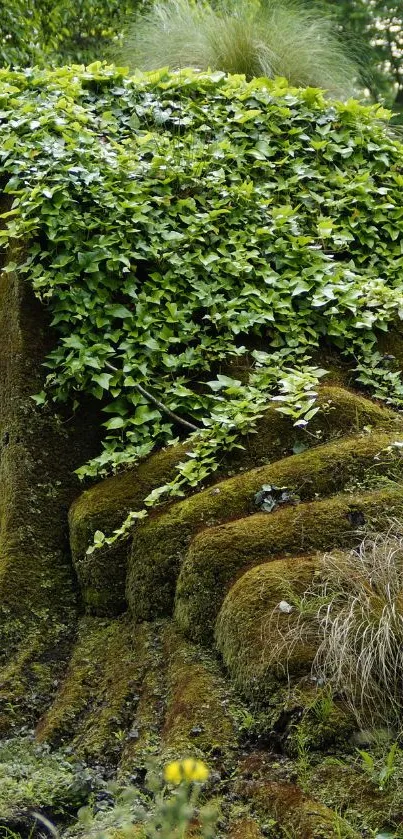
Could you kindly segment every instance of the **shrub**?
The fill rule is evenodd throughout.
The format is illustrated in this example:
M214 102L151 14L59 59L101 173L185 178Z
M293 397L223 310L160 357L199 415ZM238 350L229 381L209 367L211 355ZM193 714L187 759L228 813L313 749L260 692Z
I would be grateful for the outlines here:
M4 3L1 11L0 24L0 66L9 65L13 66L18 65L24 66L31 63L38 63L42 56L42 36L41 19L35 4L30 0L11 0L11 2Z
M335 95L344 96L352 93L357 75L357 68L338 38L332 19L321 11L316 11L289 0L285 3L274 0L266 0L250 4L247 0L224 2L211 6L207 3L197 4L190 0L158 1L140 17L125 37L125 47L120 57L132 67L148 70L166 66L174 70L190 67L245 74L247 78L283 76L293 85L323 87Z

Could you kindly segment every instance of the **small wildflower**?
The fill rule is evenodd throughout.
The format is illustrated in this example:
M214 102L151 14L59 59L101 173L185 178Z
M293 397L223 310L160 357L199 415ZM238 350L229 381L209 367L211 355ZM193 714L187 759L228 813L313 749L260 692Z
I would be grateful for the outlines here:
M209 775L209 769L202 761L189 758L181 761L174 761L166 765L164 769L164 777L167 782L177 785L184 781L187 782L202 782L206 781Z

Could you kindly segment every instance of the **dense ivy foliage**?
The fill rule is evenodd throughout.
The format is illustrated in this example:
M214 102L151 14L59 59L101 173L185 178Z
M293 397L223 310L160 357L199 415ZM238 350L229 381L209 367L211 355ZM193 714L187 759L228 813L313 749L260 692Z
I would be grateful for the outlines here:
M386 130L380 109L325 101L320 91L291 89L282 79L273 82L186 72L170 75L165 71L127 79L113 67L94 65L84 70L0 72L1 175L13 205L3 216L7 228L0 233L0 245L9 248L8 272L17 269L31 282L36 294L49 308L59 341L49 357L46 390L37 400L76 401L82 391L102 400L106 431L103 453L80 473L94 475L138 459L183 432L182 422L202 430L193 433L193 456L180 466L175 492L187 481L194 485L214 467L216 447L238 445L240 434L250 427L270 397L297 424L306 424L315 411L315 386L322 373L310 356L324 339L347 355L359 379L378 396L403 406L403 386L399 374L377 350L375 329L384 329L402 314L403 148ZM255 361L248 382L232 378L221 366L241 356ZM147 501L153 503L162 490Z
M0 20L0 66L26 66L32 64L50 64L87 63L100 57L104 58L112 45L116 48L126 20L141 3L136 0L68 0L7 0L2 6Z

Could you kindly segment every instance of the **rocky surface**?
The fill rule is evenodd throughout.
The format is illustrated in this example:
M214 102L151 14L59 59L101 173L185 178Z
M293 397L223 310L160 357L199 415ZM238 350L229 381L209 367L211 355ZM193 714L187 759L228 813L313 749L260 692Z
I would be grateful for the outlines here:
M72 471L97 449L97 417L91 405L83 406L75 417L38 410L30 396L41 388L41 364L52 340L44 313L12 274L1 279L0 409L1 413L0 584L1 615L0 690L0 730L4 740L21 738L34 728L38 748L62 749L107 780L114 776L141 786L150 757L161 765L171 758L191 754L203 757L213 771L207 795L221 802L220 833L238 839L293 835L309 839L361 834L357 815L349 833L340 833L340 810L346 814L366 787L354 764L353 721L338 703L329 704L308 677L314 651L304 644L294 649L285 673L283 658L268 661L266 652L276 646L276 627L269 618L280 602L305 590L323 551L356 545L366 529L386 529L391 518L402 516L403 496L399 459L378 454L403 436L403 417L337 381L320 389L321 409L307 433L298 431L270 407L239 457L226 461L209 485L189 497L161 508L133 530L132 540L86 555L85 551L97 528L110 533L130 509L138 509L146 492L170 477L183 452L182 445L154 455L138 468L82 490ZM21 803L3 802L0 824L25 836L30 830L29 807L21 791ZM334 753L357 782L349 803L328 782ZM287 489L292 499L267 513L256 505L256 495L266 485ZM393 799L384 796L374 815L359 818L372 829L392 815L396 823L401 813ZM43 812L58 822L60 807L50 800L37 802ZM62 827L73 817L74 803L64 805Z

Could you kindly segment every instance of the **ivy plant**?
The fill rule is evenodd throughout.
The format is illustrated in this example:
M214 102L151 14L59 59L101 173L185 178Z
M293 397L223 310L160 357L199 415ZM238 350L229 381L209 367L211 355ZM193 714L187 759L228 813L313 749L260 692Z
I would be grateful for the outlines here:
M105 435L102 452L78 471L81 477L98 477L143 458L155 448L190 433L189 458L180 465L175 480L146 498L146 506L198 484L217 466L217 449L236 447L270 401L297 425L306 424L314 413L318 381L325 373L311 358L324 340L348 357L359 381L376 396L402 407L403 385L399 373L378 349L376 335L402 316L403 222L403 147L387 128L386 111L351 101L346 104L325 100L319 89L293 89L282 79L245 81L244 77L186 71L170 74L165 70L128 77L123 70L97 63L85 68L46 70L0 71L0 175L11 204L2 217L0 244L6 252L6 271L22 274L51 314L57 341L46 362L48 370L44 391L36 396L37 403L71 401L76 407L83 391L102 401ZM231 364L246 358L252 363L251 372L240 380L230 374Z

